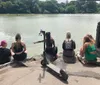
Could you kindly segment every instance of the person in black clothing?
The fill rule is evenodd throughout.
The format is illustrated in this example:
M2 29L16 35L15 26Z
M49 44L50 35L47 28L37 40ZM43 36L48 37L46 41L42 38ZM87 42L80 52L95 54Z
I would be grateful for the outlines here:
M21 41L21 37L19 33L15 36L15 38L16 42L12 43L11 50L13 57L15 61L22 61L26 59L27 55L26 48L26 44L25 46L24 42Z
M96 51L98 56L100 56L100 22L98 22L96 32Z
M51 33L50 32L46 32L45 36L46 36L45 42L46 44L46 48L45 52L51 56L53 57L50 57L50 61L53 61L57 59L57 47L55 46L55 42L53 38L51 37ZM39 41L35 42L34 43L34 44L42 42L44 42L44 40Z
M96 46L99 50L100 48L100 23L99 21L97 26L96 33Z
M11 54L10 49L6 48L7 47L7 43L4 39L2 42L1 40L0 51L0 64L4 64L5 63L10 62L11 58Z
M51 36L50 32L47 32L46 35L46 53L50 54L54 56L56 56L56 52L54 52L55 42L53 38Z
M64 62L68 63L72 63L71 62L73 63L76 62L75 53L74 49L76 48L76 44L75 43L71 38L71 34L72 33L68 32L67 31L66 38L63 42L62 46L63 50L63 58Z

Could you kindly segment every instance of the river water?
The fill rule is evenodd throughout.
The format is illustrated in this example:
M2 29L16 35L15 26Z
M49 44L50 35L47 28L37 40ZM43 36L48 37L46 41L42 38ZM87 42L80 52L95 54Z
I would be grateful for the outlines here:
M82 44L82 40L84 36L84 35L88 34L88 33L93 35L94 39L96 34L97 23L98 23L100 19L100 15L98 14L16 14L1 14L0 17L0 41L2 40L6 40L8 43L8 49L9 47L10 49L11 43L15 41L14 36L15 38L16 33L20 33L22 37L22 42L23 40L26 44L28 52L28 56L38 55L42 53L43 49L43 43L37 44L33 44L33 42L44 39L43 38L43 36L39 36L39 33L41 29L47 31L51 32L52 36L55 40L56 44L58 47L59 52L62 52L62 45L64 38L65 40L66 32L70 31L72 34L72 38L76 43L76 52L80 48Z

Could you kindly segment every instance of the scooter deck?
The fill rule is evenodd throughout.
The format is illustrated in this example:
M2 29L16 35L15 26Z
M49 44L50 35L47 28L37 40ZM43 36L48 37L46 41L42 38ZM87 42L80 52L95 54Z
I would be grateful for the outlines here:
M57 72L57 76L58 75L65 81L67 81L68 77L68 75L65 71L54 65L50 63L47 65L47 69L48 68L55 72L56 74Z
M57 73L60 74L60 70L62 70L60 68L50 63L50 64L47 65L47 67L53 70Z

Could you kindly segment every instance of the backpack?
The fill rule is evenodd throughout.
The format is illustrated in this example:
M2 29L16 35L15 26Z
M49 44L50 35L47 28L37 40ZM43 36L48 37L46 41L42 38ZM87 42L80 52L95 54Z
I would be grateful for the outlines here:
M75 42L73 40L67 41L65 40L63 44L63 50L64 48L63 52L63 56L70 57L74 57L75 55L75 53L73 49L77 48L76 47Z
M73 49L72 42L72 40L68 41L65 41L65 49L68 50Z

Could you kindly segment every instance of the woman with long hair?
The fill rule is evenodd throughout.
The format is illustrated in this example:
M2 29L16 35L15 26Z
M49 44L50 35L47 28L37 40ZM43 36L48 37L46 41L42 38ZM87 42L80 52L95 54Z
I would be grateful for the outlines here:
M16 34L15 39L16 40L13 44L12 42L11 51L11 52L13 56L14 60L19 61L24 61L22 60L26 59L27 55L26 51L26 47L25 43L21 41L21 36L18 32L18 34Z
M95 40L93 39L94 38L88 35L86 35L83 39L83 45L81 49L80 50L80 55L85 57L84 58L85 63L96 63L97 59L97 56L95 44ZM78 59L79 59L79 58L78 57Z
M46 39L44 40L39 41L35 42L34 43L34 44L38 43L45 42L46 49L45 50L46 54L50 57L48 57L50 61L53 61L57 59L57 52L58 50L56 46L55 47L55 42L53 38L51 37L51 33L50 32L46 32L45 35Z

